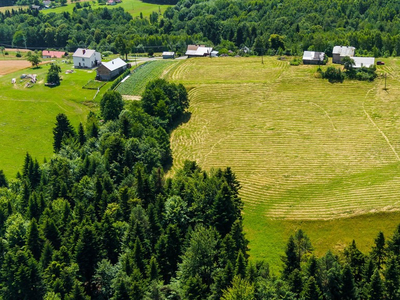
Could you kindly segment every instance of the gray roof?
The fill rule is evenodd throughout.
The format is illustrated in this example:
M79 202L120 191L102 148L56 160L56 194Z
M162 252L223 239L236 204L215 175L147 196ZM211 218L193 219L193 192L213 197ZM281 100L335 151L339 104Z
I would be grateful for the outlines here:
M341 56L347 56L351 57L354 56L355 51L355 47L349 46L335 46L333 49L332 53L335 54L339 54Z
M304 51L303 56L303 60L323 61L325 56L325 53L323 52L308 51Z
M94 50L79 48L78 48L73 55L73 57L88 58L92 57L92 55L94 55L96 51Z
M117 58L113 60L108 62L103 62L102 65L106 67L108 70L113 71L122 67L128 64L120 58Z
M355 64L353 67L356 68L367 67L367 68L374 65L375 63L375 58L373 57L350 57L354 60Z
M162 55L165 56L174 56L175 54L175 52L163 52Z

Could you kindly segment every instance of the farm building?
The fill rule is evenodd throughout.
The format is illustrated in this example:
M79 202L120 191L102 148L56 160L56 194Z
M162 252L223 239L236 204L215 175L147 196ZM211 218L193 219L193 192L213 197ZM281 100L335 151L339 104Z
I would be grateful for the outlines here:
M185 54L186 55L190 58L191 57L200 57L209 56L213 50L212 47L207 47L204 45L188 45L187 50Z
M93 50L88 49L78 48L73 55L73 59L74 67L77 68L91 68L95 67L101 63L101 55L100 53Z
M175 52L163 52L162 55L163 59L174 59L175 57Z
M325 53L323 52L308 51L304 51L303 56L303 64L306 64L319 65L324 63L325 55Z
M353 59L355 63L356 64L352 67L354 68L358 68L365 67L369 68L369 67L374 65L375 63L375 58L371 57L351 57L351 59Z
M65 52L59 51L55 51L43 50L42 53L42 58L61 58L67 53Z
M211 57L217 57L219 52L214 50L214 51L211 52Z
M97 72L96 79L101 80L108 81L113 79L118 76L122 73L128 68L128 64L120 58L117 58L113 60L108 62L101 63L99 67L97 68Z
M337 64L341 64L341 62L342 58L347 56L352 57L354 56L355 52L355 48L350 46L336 46L333 48L332 55L333 55L332 62Z

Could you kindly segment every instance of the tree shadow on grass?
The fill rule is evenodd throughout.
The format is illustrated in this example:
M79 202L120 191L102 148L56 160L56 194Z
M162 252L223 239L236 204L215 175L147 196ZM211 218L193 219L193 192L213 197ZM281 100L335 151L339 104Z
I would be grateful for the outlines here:
M190 112L184 112L181 116L172 122L170 127L169 129L169 133L171 133L182 124L188 123L191 118L192 113Z

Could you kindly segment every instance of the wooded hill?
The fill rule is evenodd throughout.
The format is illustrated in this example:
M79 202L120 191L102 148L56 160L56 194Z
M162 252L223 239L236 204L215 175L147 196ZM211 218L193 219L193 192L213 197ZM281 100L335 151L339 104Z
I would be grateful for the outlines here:
M344 0L323 1L299 0L280 1L264 0L227 1L181 0L175 6L167 9L162 17L156 11L147 19L134 19L120 8L112 9L104 8L93 10L89 7L76 9L71 13L45 15L36 11L19 11L0 13L0 43L12 45L34 47L55 47L73 51L77 46L95 48L100 51L110 50L116 52L114 41L117 35L121 34L129 41L132 52L139 50L138 46L151 47L157 51L171 50L184 52L188 43L204 43L231 50L247 46L259 54L272 53L300 54L304 50L324 51L330 56L334 45L351 45L357 48L357 55L396 56L400 51L400 5L398 1L388 0L376 1L368 0L356 1Z

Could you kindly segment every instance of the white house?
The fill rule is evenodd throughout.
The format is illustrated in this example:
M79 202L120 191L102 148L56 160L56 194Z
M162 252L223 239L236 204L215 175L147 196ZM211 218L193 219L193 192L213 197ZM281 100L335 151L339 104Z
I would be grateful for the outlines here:
M101 63L101 55L100 53L93 50L88 49L78 48L73 55L73 59L74 67L77 68L91 68L95 67Z

